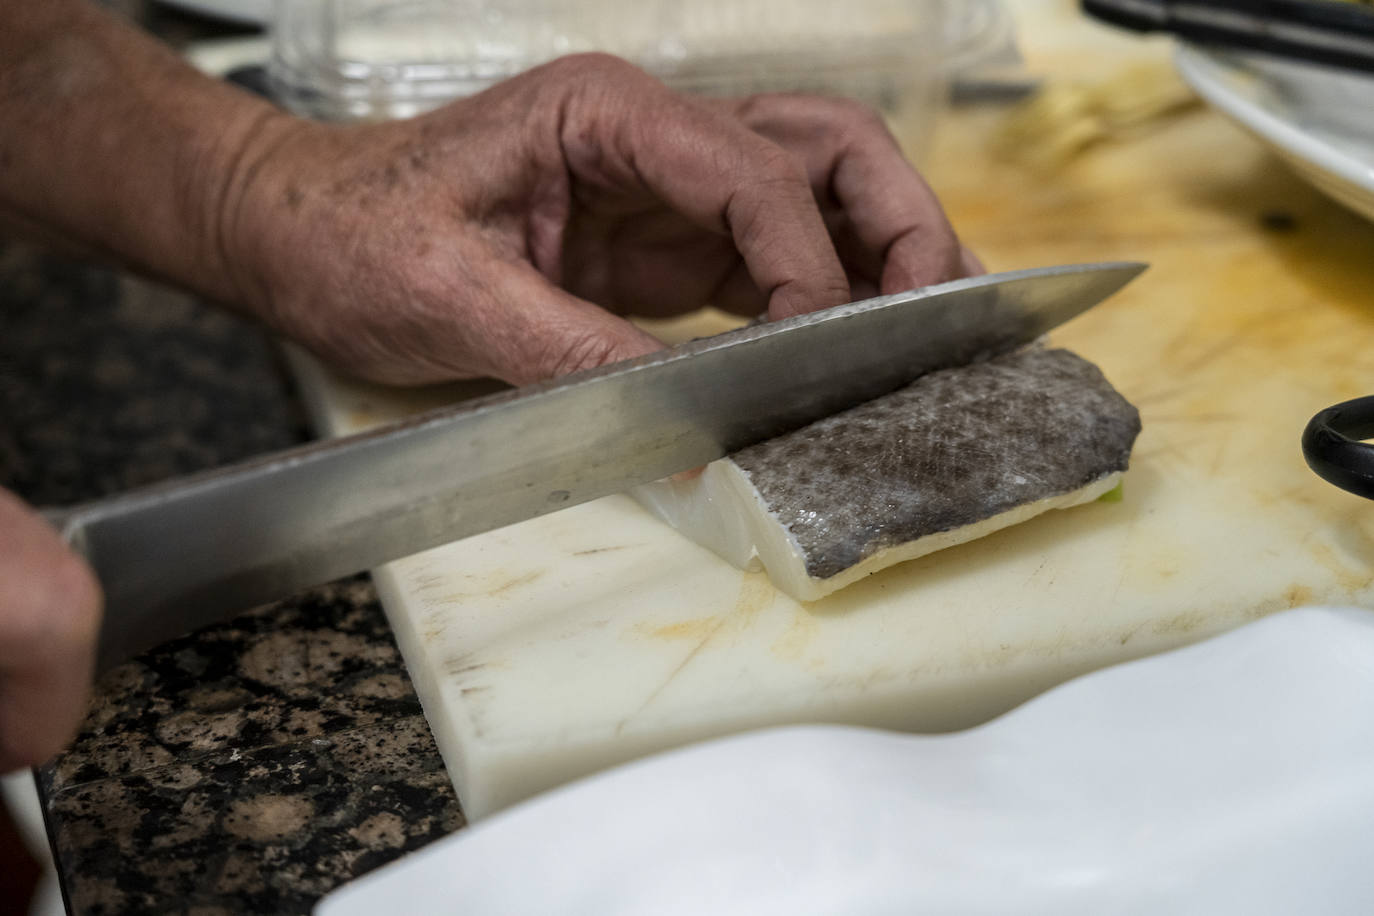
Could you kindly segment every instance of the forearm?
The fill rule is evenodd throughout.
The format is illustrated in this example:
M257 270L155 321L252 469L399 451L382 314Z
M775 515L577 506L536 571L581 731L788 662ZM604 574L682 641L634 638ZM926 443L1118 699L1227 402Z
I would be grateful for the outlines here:
M0 0L0 222L50 241L54 240L110 258L226 302L243 301L241 270L235 265L234 229L254 167L292 127L292 120L265 102L199 74L169 49L84 0Z

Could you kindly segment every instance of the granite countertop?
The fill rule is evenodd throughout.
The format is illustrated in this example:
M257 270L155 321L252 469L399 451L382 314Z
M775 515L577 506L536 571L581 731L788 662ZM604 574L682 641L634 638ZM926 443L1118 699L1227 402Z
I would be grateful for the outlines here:
M464 825L463 816L371 584L361 576L316 589L164 645L101 678L82 731L66 752L36 772L67 908L74 914L169 913L304 913L330 889ZM0 240L0 483L37 505L69 504L290 446L306 438L302 412L273 345L260 330L171 290L115 271ZM137 0L105 1L174 44L243 31Z
M77 914L162 913L302 913L335 886L464 825L463 816L370 582L360 577L330 584L162 646L101 678L82 731L68 750L37 773L50 835L69 910ZM68 504L291 445L305 437L299 408L273 346L257 329L178 293L116 272L0 241L0 482L37 505Z

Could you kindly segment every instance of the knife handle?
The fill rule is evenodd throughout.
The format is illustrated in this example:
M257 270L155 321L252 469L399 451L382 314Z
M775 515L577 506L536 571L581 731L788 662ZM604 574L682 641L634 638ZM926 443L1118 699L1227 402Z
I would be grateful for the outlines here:
M1331 66L1374 72L1374 12L1361 4L1328 0L1082 0L1082 11L1099 20L1141 32L1165 31L1199 43L1258 52Z
M1354 494L1374 500L1374 446L1362 440L1374 438L1374 395L1344 402L1318 412L1307 425L1302 438L1302 447L1305 459L1314 472L1329 482Z

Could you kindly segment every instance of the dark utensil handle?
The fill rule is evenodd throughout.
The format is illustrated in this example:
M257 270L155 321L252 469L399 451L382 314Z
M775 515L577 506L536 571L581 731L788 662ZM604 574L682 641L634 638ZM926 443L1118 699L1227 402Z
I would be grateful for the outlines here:
M1335 485L1358 495L1374 500L1374 446L1361 440L1374 438L1374 395L1347 401L1322 410L1309 421L1302 438L1303 453L1308 465L1322 478Z
M1080 0L1084 13L1111 24L1143 32L1165 31L1199 43L1293 58L1330 66L1374 72L1374 13L1362 5L1328 0Z

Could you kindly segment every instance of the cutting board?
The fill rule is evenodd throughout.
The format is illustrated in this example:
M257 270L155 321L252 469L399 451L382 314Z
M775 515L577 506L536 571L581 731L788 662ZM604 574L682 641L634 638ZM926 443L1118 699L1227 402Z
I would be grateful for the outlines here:
M986 150L1003 112L982 110L950 114L926 170L964 237L994 269L1122 258L1150 260L1153 269L1123 293L1057 332L1052 340L1092 359L1141 411L1144 425L1120 501L1050 513L1013 529L885 571L820 602L801 605L775 590L763 574L740 572L652 519L625 496L611 497L420 554L374 571L375 581L465 811L473 820L585 773L686 742L766 725L806 722L849 723L912 731L951 730L979 724L1075 674L1196 640L1281 609L1309 603L1374 605L1374 506L1319 481L1304 465L1298 441L1307 417L1324 406L1374 389L1374 229L1305 187L1253 142L1208 111L1195 111L1145 134L1104 144L1052 176L995 159ZM469 385L390 391L347 379L296 353L292 360L321 433L342 435L473 393ZM710 311L651 329L672 341L725 329L730 320ZM1052 47L1046 69L1059 72L1072 64L1063 47Z

